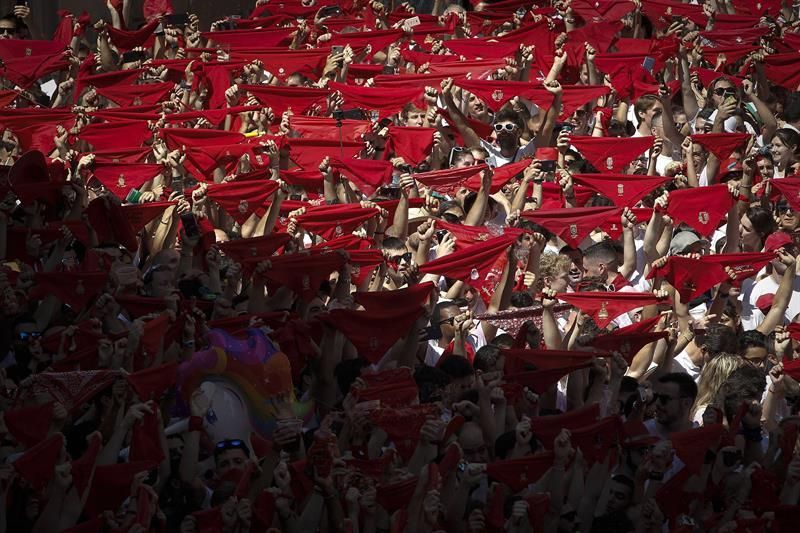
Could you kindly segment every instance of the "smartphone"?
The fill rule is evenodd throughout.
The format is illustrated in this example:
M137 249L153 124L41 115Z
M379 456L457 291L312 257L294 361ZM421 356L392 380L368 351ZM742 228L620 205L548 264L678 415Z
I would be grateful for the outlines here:
M195 217L192 213L185 213L180 216L183 226L185 232L187 236L192 238L196 237L200 235L200 230L199 226Z
M566 123L562 125L561 130L563 132L571 133L573 131L573 127L571 124L567 123Z
M171 187L173 191L178 193L181 195L185 194L184 193L184 183L183 179L179 178L178 179L174 178L173 178L171 182Z
M653 57L647 56L643 59L642 67L646 70L651 74L653 73L653 70L655 66L655 60Z
M341 9L337 6L327 6L320 9L319 14L318 12L318 17L322 18L323 17L330 17L336 15L341 14Z
M176 14L170 14L165 16L164 19L167 24L171 26L186 26L189 22L189 18L187 13L180 13Z
M236 27L235 22L229 19L221 22L217 25L220 31L227 31L236 29Z
M132 63L138 61L144 61L147 57L147 52L139 50L126 51L128 52L123 53L122 58L122 63Z
M331 52L333 54L339 54L343 53L343 51L344 47L340 45L334 45L333 47L332 45Z
M437 237L437 242L441 243L446 237L448 232L447 230L439 230L435 232L436 239Z
M549 172L554 172L556 168L556 161L554 160L542 160L541 162L540 160L541 166L541 171L544 172L551 173Z

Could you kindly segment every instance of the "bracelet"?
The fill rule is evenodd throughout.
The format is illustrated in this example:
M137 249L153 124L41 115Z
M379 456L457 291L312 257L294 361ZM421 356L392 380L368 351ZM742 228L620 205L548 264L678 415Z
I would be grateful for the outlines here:
M203 431L203 417L197 416L189 416L188 428L190 432L197 431Z

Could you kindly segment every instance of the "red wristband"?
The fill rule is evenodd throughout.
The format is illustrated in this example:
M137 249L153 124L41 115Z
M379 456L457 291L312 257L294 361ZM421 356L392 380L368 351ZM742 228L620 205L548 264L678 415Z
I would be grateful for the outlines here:
M190 432L197 431L203 431L203 417L197 416L190 416L189 419L188 428Z

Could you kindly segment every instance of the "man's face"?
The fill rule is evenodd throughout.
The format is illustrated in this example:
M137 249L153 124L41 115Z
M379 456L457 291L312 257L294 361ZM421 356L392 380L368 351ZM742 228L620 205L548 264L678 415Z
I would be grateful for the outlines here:
M630 504L631 494L630 488L624 484L612 480L609 485L609 496L606 509L606 513L609 513L624 510Z
M153 272L150 290L152 297L159 298L164 298L172 294L176 289L174 279L174 273L170 270L161 270L154 273Z
M773 177L774 171L774 167L773 162L765 157L761 157L757 162L757 167L759 175L764 179L769 179Z
M244 451L238 448L234 448L223 451L217 456L216 463L216 472L218 477L224 477L227 472L234 469L243 470L248 459Z
M421 110L416 109L412 109L407 116L406 122L406 126L411 127L420 127L424 126L425 120L425 112Z
M686 418L688 410L689 399L681 398L679 387L676 383L657 383L654 390L655 406L655 418L661 425L670 426Z
M459 445L461 446L465 460L471 463L484 463L488 462L488 449L484 442L483 436L479 426L473 423L466 423L459 435Z
M642 122L649 127L652 125L654 117L659 115L663 112L663 108L661 102L656 102L647 109L642 115Z
M500 122L495 123L494 128L497 141L501 146L517 146L521 132L515 123L510 121L505 120Z
M571 281L569 269L561 269L555 276L546 278L545 281L549 288L558 292L565 292Z
M482 100L474 95L475 94L470 94L468 101L468 112L474 115L478 115L483 113L486 111L486 107Z
M595 277L604 275L605 271L605 265L597 260L590 258L584 257L582 261L583 269L585 275L591 277Z
M743 355L744 359L749 363L759 368L763 368L766 362L767 358L767 352L766 348L762 347L757 347L751 346L746 349Z
M12 39L16 37L16 32L17 30L16 25L13 21L9 20L0 20L0 39Z
M455 325L454 327L455 317L460 313L460 309L456 306L447 306L440 310L439 324L438 324L442 332L443 338L448 339L452 339L455 334Z

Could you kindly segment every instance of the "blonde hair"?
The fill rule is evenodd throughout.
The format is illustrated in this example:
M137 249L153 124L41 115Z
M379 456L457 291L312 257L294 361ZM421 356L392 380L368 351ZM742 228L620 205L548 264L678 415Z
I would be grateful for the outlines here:
M540 263L539 267L540 273L539 279L537 285L539 290L544 289L544 279L547 277L556 277L560 271L564 270L569 271L572 261L568 256L560 254L548 253L543 253L540 258Z
M691 417L694 417L698 409L706 406L712 403L715 396L724 383L733 372L739 368L745 365L744 359L738 355L724 352L718 355L706 363L703 368L699 377L698 386L698 393L694 404L691 410Z

